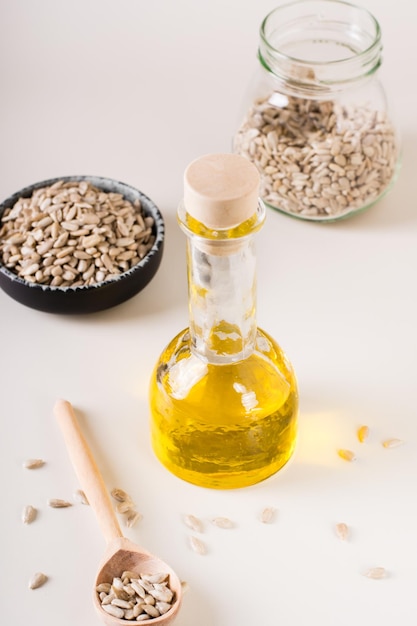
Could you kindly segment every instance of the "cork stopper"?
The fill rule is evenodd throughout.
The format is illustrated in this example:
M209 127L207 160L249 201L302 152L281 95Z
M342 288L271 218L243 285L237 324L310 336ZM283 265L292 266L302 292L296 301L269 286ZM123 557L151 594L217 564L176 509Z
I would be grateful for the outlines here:
M260 178L257 168L247 159L241 156L233 154L210 154L193 161L187 168L184 175L184 206L188 214L212 230L234 228L254 215L257 209L258 202Z

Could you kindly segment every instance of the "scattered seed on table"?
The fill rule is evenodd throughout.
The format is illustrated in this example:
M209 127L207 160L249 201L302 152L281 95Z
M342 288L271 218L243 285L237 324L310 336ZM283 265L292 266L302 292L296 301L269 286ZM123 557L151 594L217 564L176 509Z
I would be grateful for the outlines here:
M349 531L348 527L346 523L340 522L342 523L337 523L335 527L336 534L339 539L343 541L347 540L349 535Z
M45 574L41 572L36 572L32 577L29 582L29 588L32 589L36 589L40 587L46 583L48 579L48 578Z
M186 514L188 515L184 515L184 522L187 527L196 532L202 533L204 529L204 526L202 520L191 514Z
M200 539L194 536L190 536L189 541L191 547L194 552L200 555L205 555L207 552L206 544Z
M404 444L404 441L400 439L396 438L393 438L385 440L382 443L383 447L389 449L398 447Z
M355 461L356 457L353 451L346 449L338 449L337 452L339 457L344 460L350 462Z
M211 520L213 524L219 528L226 529L230 529L234 527L235 525L233 521L228 518L224 517L216 517Z
M128 512L132 509L132 502L130 501L125 501L121 502L117 502L116 505L116 511L120 514L124 514Z
M48 501L48 505L53 508L64 508L71 507L72 503L68 501L62 499L58 499L54 498L55 499L49 499Z
M88 500L84 491L80 489L79 489L75 491L74 496L75 500L80 503L85 505L89 505L89 504Z
M265 507L261 512L259 518L261 522L265 524L272 523L274 519L275 515L276 509L272 507Z
M126 526L129 528L133 527L136 523L142 519L142 514L134 509L135 508L129 508L125 513L124 515L125 521Z
M377 580L385 578L389 575L388 574L385 568L381 567L373 567L363 572L363 575L368 578Z
M116 488L112 489L111 494L114 499L119 502L132 502L131 498L127 492L120 488Z
M45 461L39 458L40 459L29 459L24 462L23 465L26 469L37 469L41 467L45 464Z
M363 443L368 439L369 435L369 427L365 425L362 425L362 426L358 428L357 435L359 442Z
M31 505L28 505L24 507L22 514L22 520L24 524L29 524L33 522L36 518L37 514L37 509Z

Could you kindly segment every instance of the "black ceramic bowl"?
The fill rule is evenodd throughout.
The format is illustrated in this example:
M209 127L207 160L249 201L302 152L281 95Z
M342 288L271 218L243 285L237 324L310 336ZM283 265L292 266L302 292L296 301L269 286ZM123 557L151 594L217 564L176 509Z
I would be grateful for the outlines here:
M113 192L122 194L124 198L133 203L136 199L140 201L145 216L151 216L154 220L153 232L155 241L152 247L141 261L115 279L88 286L70 287L57 287L28 282L4 266L0 258L0 287L12 298L29 307L45 312L69 314L91 313L106 309L122 303L138 293L151 281L158 269L162 258L165 233L164 220L159 210L153 202L140 191L127 184L106 178L93 176L68 176L42 181L27 187L15 193L0 204L0 220L6 209L11 208L20 197L30 197L36 189L49 186L60 180L67 182L77 182L86 181L105 192Z

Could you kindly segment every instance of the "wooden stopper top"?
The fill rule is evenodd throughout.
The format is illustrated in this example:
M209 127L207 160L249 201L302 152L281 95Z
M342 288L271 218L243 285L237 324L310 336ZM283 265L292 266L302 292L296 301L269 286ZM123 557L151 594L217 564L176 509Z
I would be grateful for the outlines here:
M226 229L235 227L253 216L257 210L259 191L260 176L256 167L247 158L233 154L210 154L194 160L187 168L184 175L184 205L187 213L210 229Z

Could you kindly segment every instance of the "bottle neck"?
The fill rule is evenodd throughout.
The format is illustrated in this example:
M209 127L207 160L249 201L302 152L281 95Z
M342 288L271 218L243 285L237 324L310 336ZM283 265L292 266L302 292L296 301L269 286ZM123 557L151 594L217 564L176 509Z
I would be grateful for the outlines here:
M256 314L256 260L254 240L254 234L262 225L265 215L265 207L260 203L257 214L246 224L222 233L218 231L207 231L198 223L181 219L181 211L179 211L179 222L187 237L187 258L189 309L189 328L192 351L207 363L226 364L246 359L254 351L257 331Z
M381 34L378 22L367 10L345 2L334 2L334 0L300 0L277 8L267 15L261 26L258 55L262 66L274 77L277 90L289 95L301 97L324 98L369 79L380 66L382 49Z

